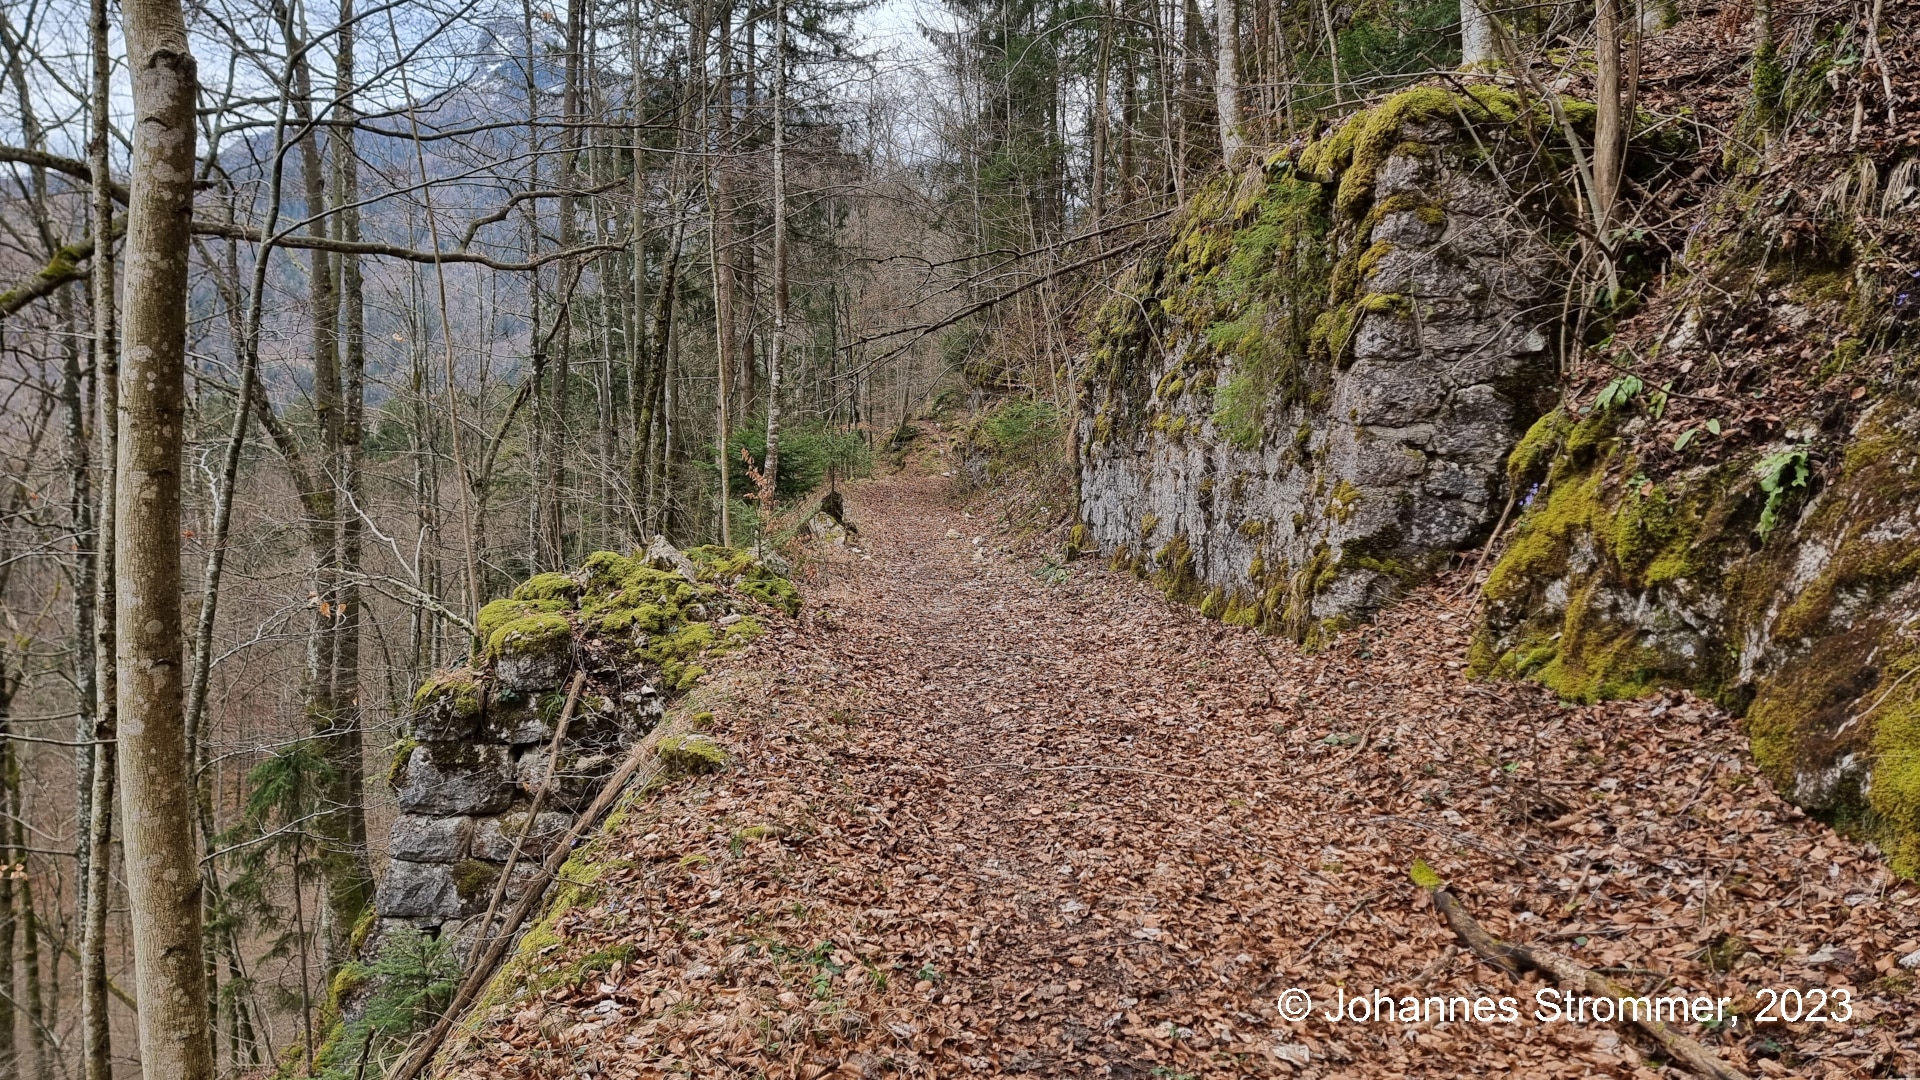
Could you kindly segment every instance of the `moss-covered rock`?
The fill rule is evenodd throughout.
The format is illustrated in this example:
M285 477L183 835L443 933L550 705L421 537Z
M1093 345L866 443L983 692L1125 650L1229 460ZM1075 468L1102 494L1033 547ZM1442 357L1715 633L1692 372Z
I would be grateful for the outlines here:
M454 864L453 879L457 894L463 903L470 904L489 895L500 875L502 867L476 859L466 859Z
M1515 479L1541 484L1485 583L1486 616L1475 638L1470 668L1474 674L1534 678L1572 701L1631 696L1655 686L1687 686L1716 697L1742 717L1756 761L1784 793L1833 821L1877 835L1904 873L1920 872L1920 782L1911 672L1920 662L1914 627L1920 626L1920 400L1893 394L1869 409L1852 428L1805 443L1751 447L1718 463L1649 477L1618 432L1631 416L1547 417L1509 459ZM1761 463L1788 452L1806 462L1805 509L1787 514L1763 485ZM1770 504L1779 520L1773 529L1758 527Z
M530 612L496 621L487 637L482 657L487 660L497 661L504 657L546 654L564 650L571 641L573 626L565 615L556 610Z
M710 737L699 734L676 734L662 740L655 749L663 774L670 778L675 778L717 772L725 767L728 760L724 751Z
M422 684L413 698L408 728L414 737L435 740L468 738L478 726L486 705L486 689L481 672L468 666L436 674Z
M1325 639L1445 561L1445 554L1477 542L1500 514L1511 442L1549 405L1553 359L1548 351L1554 247L1564 241L1535 209L1539 183L1561 163L1541 152L1545 113L1500 90L1434 87L1399 93L1354 115L1320 138L1270 158L1261 171L1217 177L1200 187L1172 223L1168 245L1138 263L1089 321L1083 397L1093 418L1085 431L1080 514L1085 540L1207 614L1303 638ZM1532 177L1523 187L1504 189L1479 160L1484 153L1511 153L1510 175Z
M536 575L514 589L510 598L521 601L560 601L571 602L581 594L582 586L571 575L549 572Z

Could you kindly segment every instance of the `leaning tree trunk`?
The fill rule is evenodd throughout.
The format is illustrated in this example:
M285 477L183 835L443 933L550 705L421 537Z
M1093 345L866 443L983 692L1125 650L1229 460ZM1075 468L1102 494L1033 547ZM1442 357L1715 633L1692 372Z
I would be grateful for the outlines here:
M171 1080L209 1080L213 1075L201 928L201 893L192 823L192 787L188 784L183 705L179 533L189 257L195 147L196 72L180 0L124 0L124 29L135 116L125 267L124 375L115 514L119 773L123 793L123 836L143 1075Z

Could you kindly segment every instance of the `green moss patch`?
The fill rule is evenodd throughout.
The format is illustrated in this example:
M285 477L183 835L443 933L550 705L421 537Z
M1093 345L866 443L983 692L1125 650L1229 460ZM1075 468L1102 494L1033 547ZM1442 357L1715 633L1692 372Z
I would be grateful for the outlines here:
M727 766L728 759L724 751L708 736L697 734L675 734L661 740L656 751L664 775L670 779L716 772Z
M494 661L509 655L537 655L565 649L571 643L573 626L565 614L554 612L534 612L496 622L487 638L482 655L485 660Z
M1871 780L1868 789L1869 805L1879 819L1880 831L1895 869L1908 877L1920 877L1920 653L1913 653L1887 666L1883 679L1886 689L1875 688L1880 699L1867 718L1873 724Z
M458 719L469 719L480 715L484 704L480 673L470 668L461 668L432 676L418 688L413 700L413 708L417 713L432 708L446 708Z
M1756 763L1783 792L1836 825L1872 835L1902 874L1920 874L1920 680L1912 627L1920 616L1912 586L1920 577L1920 539L1907 522L1920 499L1920 402L1894 395L1875 405L1847 434L1750 450L1714 464L1650 478L1617 435L1625 410L1613 409L1578 419L1555 412L1538 423L1508 459L1513 482L1539 485L1485 584L1486 619L1473 641L1470 673L1531 678L1578 702L1631 695L1658 685L1683 685L1716 697L1741 717ZM1764 482L1790 453L1804 512L1785 506Z
M582 588L570 575L550 572L536 575L520 585L511 594L512 599L522 601L561 601L570 602L580 595Z
M454 865L453 876L456 892L463 901L473 901L488 893L499 879L501 867L477 859L465 859Z

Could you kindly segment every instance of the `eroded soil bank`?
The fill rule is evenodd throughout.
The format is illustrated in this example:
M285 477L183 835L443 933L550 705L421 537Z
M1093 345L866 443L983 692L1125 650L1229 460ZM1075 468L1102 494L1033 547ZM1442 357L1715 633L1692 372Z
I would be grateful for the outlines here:
M1879 858L1781 802L1757 774L1732 720L1681 694L1576 709L1531 686L1471 682L1463 676L1470 612L1441 582L1315 656L1172 606L1150 585L1082 563L1064 569L1005 552L950 500L944 479L909 472L847 489L859 536L815 563L802 617L777 624L698 695L733 763L722 773L675 783L636 804L605 839L584 900L558 920L559 942L516 965L517 976L442 1072L452 1076L767 1077L985 1075L1158 1077L1653 1076L1649 1047L1623 1026L1534 1021L1535 991L1461 955L1407 868L1424 857L1496 935L1550 944L1640 990L1683 988L1751 1004L1761 987L1849 989L1851 1021L1689 1029L1750 1075L1885 1076L1920 1073L1920 996L1899 958L1920 949L1920 888L1895 881ZM1515 997L1519 1022L1283 1022L1275 999L1298 986L1324 1005L1341 992Z

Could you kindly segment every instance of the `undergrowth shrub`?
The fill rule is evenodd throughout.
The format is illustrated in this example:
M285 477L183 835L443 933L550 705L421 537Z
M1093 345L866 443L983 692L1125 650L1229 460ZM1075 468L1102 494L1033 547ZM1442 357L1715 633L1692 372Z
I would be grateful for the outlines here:
M1001 519L1019 529L1050 527L1071 514L1073 495L1073 467L1067 414L1050 401L1026 397L1005 399L978 415L962 433L963 480L974 486L993 488Z
M775 495L783 501L804 497L825 481L830 468L839 479L868 475L871 468L871 451L858 431L841 431L821 420L810 420L782 429ZM729 488L736 499L753 500L754 488L740 455L744 448L757 466L765 457L765 422L763 417L749 421L729 437Z
M1050 403L1032 399L1017 398L1009 401L981 416L979 429L996 453L1006 457L1027 460L1035 459L1049 444L1058 440L1064 431L1061 411Z
M378 1076L385 1070L378 1067L405 1049L411 1036L432 1024L451 1002L463 972L452 941L404 927L386 933L377 956L369 963L351 962L336 978L333 996L337 1007L361 985L371 983L372 988L355 1020L341 1026L319 1056L319 1075L327 1080L351 1080L359 1070L363 1055L369 1064L364 1074Z

